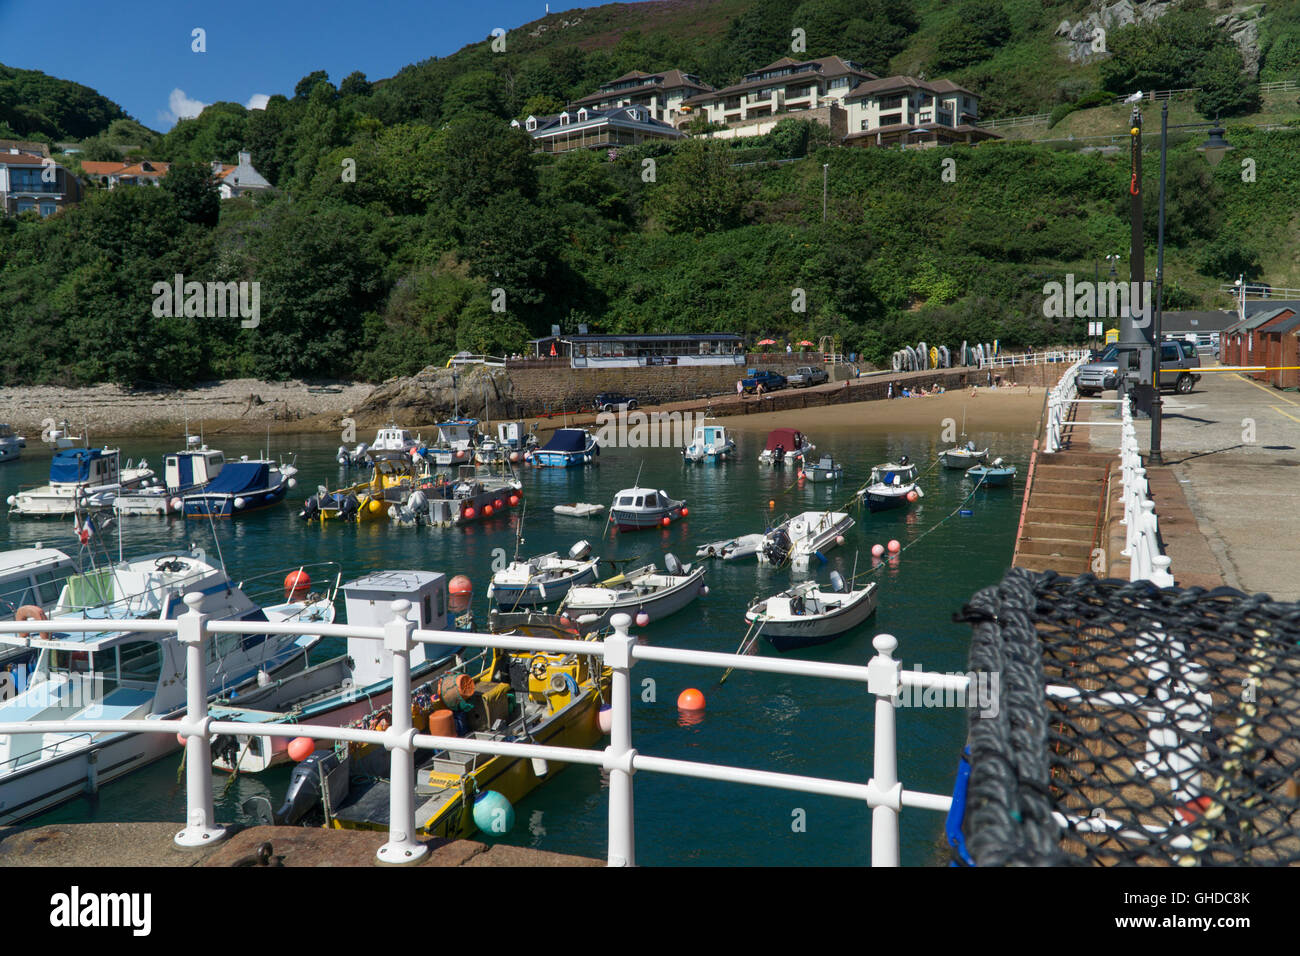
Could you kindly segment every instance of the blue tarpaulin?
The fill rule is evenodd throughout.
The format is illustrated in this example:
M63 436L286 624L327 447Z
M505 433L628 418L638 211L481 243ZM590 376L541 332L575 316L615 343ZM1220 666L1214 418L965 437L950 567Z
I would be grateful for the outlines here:
M266 489L269 481L269 462L226 462L218 475L204 490L204 494L240 494L251 491Z
M545 451L567 452L582 451L588 447L588 437L585 431L580 429L557 429L547 444L540 450Z
M101 449L65 449L57 451L52 460L50 468L50 482L79 482L87 480L90 472L91 462L104 457Z

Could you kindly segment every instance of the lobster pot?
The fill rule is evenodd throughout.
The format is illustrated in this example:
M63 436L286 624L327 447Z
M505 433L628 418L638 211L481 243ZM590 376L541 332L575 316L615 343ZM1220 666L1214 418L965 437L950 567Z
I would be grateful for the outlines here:
M957 774L958 864L1199 867L1220 866L1294 866L1300 863L1300 787L1300 606L1228 589L1159 588L1147 581L1099 580L1087 574L1073 578L1015 568L998 584L975 593L961 615L972 627L969 669L971 689L957 705L967 709L969 754Z

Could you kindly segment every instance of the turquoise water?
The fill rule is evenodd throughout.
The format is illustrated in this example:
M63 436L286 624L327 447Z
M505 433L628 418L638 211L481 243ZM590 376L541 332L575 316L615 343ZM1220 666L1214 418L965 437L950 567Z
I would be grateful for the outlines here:
M931 431L818 435L814 412L805 424L819 448L843 462L846 478L837 484L792 484L793 473L758 467L764 434L737 432L738 456L726 465L687 466L676 449L605 450L594 468L524 470L527 511L524 553L562 550L586 536L601 555L659 561L666 549L691 562L698 544L762 529L769 516L843 506L876 463L908 454L921 463L933 461L940 444ZM1011 560L1022 488L980 490L968 502L969 518L954 514L972 488L961 474L936 468L921 480L927 496L910 510L875 515L853 512L858 524L816 573L824 581L830 568L861 574L872 566L870 546L896 537L904 545L925 538L872 575L880 584L878 611L864 626L830 644L799 652L807 658L864 665L872 655L871 636L884 631L897 636L902 666L950 672L965 670L970 628L950 619L975 590L999 580ZM644 754L867 782L872 760L873 700L861 685L736 671L720 687L714 670L643 662L634 667L633 745ZM376 569L416 567L470 575L476 615L486 620L486 590L495 548L513 554L517 512L463 530L390 527L388 523L322 528L296 519L301 500L321 483L336 488L347 476L333 461L338 442L330 435L275 436L273 453L295 452L301 481L284 506L212 525L179 519L133 518L122 521L122 549L129 556L198 544L215 558L214 534L232 577L239 580L304 562L338 561L346 580ZM639 772L634 779L638 862L642 864L853 865L869 861L870 811L853 801ZM520 804L515 827L501 842L604 858L607 784L598 768L570 767ZM745 633L744 611L753 598L786 588L792 575L750 563L712 563L706 578L710 593L685 610L640 631L650 643L732 653ZM29 822L184 820L180 752L142 771ZM899 710L899 776L907 789L949 793L965 729L963 712L936 708ZM604 522L554 515L552 505L585 500L608 505L617 491L633 484L640 466L642 482L688 500L690 515L670 528L600 537ZM241 820L240 805L252 795L267 794L277 806L290 771L279 767L265 775L213 776L220 820ZM911 809L902 814L904 864L924 865L943 857L942 814ZM6 549L39 542L76 553L71 520L3 520L0 525ZM47 477L48 451L34 440L21 461L0 466L1 498ZM1033 436L1027 430L971 435L1024 470ZM708 704L703 721L689 726L681 720L674 701L687 686L703 690ZM144 457L157 466L177 442L123 439L123 456ZM209 439L229 457L257 454L265 438Z

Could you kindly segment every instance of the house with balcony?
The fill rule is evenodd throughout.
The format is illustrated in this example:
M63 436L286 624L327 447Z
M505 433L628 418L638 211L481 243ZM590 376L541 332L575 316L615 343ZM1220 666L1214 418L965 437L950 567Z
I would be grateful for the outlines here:
M172 164L146 160L134 163L121 161L99 161L83 160L81 164L83 177L88 179L91 183L112 189L119 185L149 185L158 186Z
M859 83L845 98L849 131L842 141L843 145L873 147L897 145L927 147L964 143L974 143L1000 137L977 126L979 98L975 93L947 79L929 81L904 75L874 78Z
M739 83L708 93L703 93L684 100L674 123L682 127L699 115L727 128L709 135L719 138L762 135L770 131L785 114L803 114L805 118L826 124L838 138L847 132L846 98L857 85L875 79L875 75L855 63L836 56L800 61L786 57L748 74Z
M610 149L653 141L683 139L685 134L650 115L649 107L637 105L603 109L585 106L548 117L528 116L522 124L517 120L512 121L511 126L524 129L534 140L540 152L561 153L579 149Z
M641 106L647 110L651 118L674 125L673 119L679 114L681 105L686 99L715 91L713 87L701 81L697 76L674 69L652 74L641 71L632 71L601 86L598 91L573 102L568 108L574 111L585 108L604 111L629 106Z
M45 157L22 151L15 146L0 154L0 209L6 215L12 216L33 210L44 218L69 205L81 200L80 182L66 168Z

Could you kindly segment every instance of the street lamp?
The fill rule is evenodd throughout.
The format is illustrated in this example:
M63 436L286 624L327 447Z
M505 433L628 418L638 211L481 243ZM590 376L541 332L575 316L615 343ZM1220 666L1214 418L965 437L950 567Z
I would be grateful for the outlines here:
M1154 351L1152 362L1154 393L1151 412L1151 436L1149 457L1153 464L1162 464L1162 401L1159 388L1162 333L1163 268L1167 151L1167 135L1169 129L1209 129L1209 138L1197 148L1213 166L1217 166L1232 147L1225 139L1225 131L1217 119L1213 123L1183 124L1170 127L1168 123L1168 100L1162 104L1161 119L1160 164L1156 293L1154 324Z

